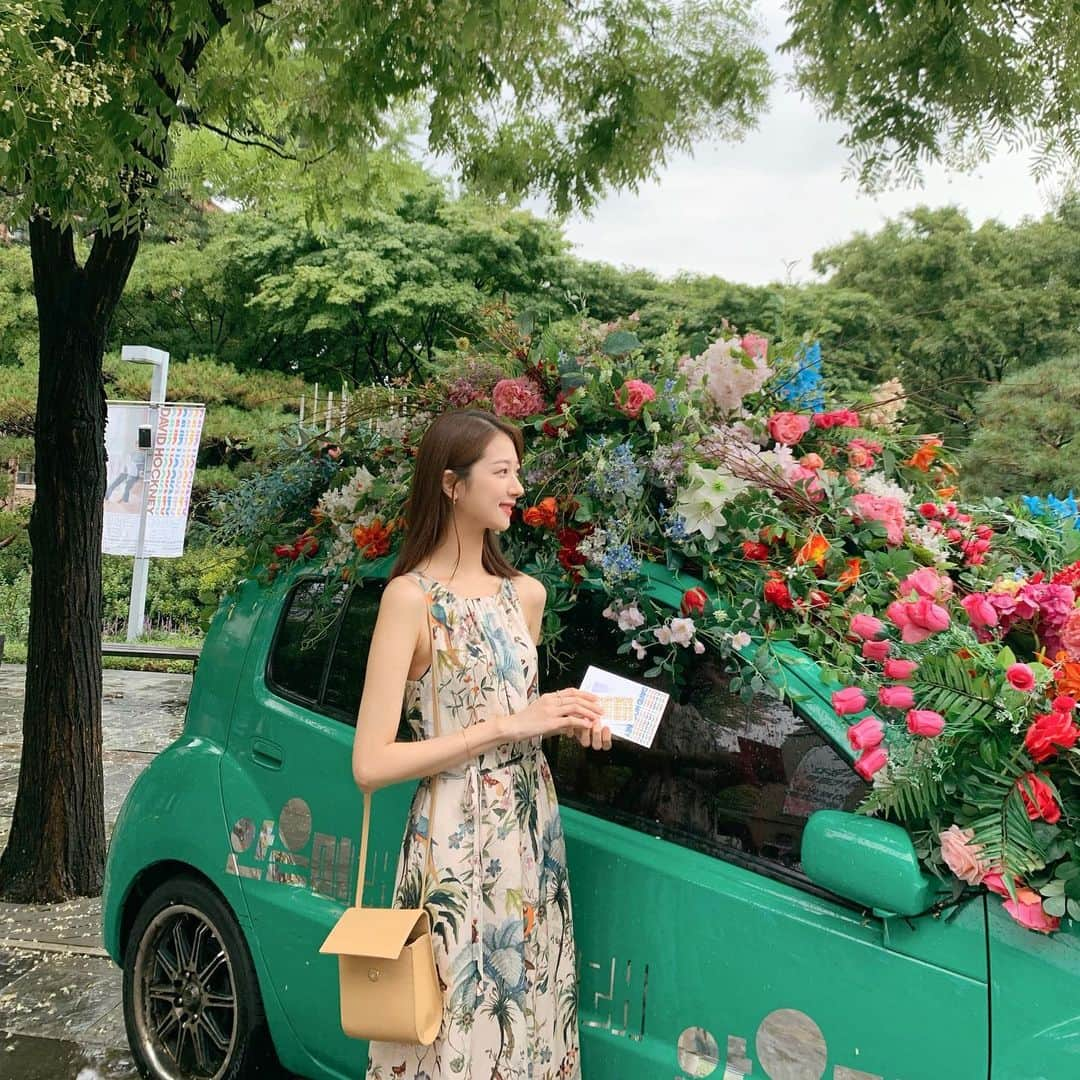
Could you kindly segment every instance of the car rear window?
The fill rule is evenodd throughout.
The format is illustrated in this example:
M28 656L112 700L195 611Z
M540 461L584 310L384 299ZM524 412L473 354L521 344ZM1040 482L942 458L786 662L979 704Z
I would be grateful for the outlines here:
M280 696L354 726L362 691L367 657L383 586L383 582L369 581L338 591L331 597L324 597L325 581L312 578L301 581L293 587L283 607L267 667L267 683Z
M868 788L820 732L783 701L760 693L747 702L730 689L730 678L716 657L696 657L684 688L677 692L663 679L643 680L641 670L616 652L623 638L587 599L568 612L569 624L559 647L571 658L561 671L550 665L542 685L546 688L578 684L589 662L668 691L673 696L650 750L617 739L610 753L587 751L566 737L548 748L559 796L565 804L721 857L802 878L800 863L801 841L806 820L815 809L854 809Z

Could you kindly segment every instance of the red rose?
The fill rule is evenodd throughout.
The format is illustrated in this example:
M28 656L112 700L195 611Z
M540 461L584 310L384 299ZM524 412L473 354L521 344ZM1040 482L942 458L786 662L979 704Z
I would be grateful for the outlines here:
M749 560L760 561L767 561L770 557L770 550L767 545L758 542L750 541L744 541L741 546L744 557Z
M314 535L308 534L303 534L297 540L294 545L294 550L298 556L312 557L318 553L319 549L319 540Z
M764 600L784 610L789 610L795 605L783 575L776 571L770 571L768 580L764 586Z
M1034 761L1041 762L1054 755L1059 748L1071 748L1080 736L1080 728L1074 723L1067 712L1053 711L1049 713L1037 715L1028 730L1024 742L1025 747Z
M704 589L700 587L693 587L684 592L681 604L681 612L684 617L704 612L708 599L707 595Z
M273 551L274 555L278 558L283 559L295 560L299 553L292 545L284 544L274 546Z
M1029 819L1034 820L1042 819L1049 824L1055 824L1061 817L1061 810L1054 797L1052 790L1039 775L1029 772L1020 778L1016 784L1020 791Z

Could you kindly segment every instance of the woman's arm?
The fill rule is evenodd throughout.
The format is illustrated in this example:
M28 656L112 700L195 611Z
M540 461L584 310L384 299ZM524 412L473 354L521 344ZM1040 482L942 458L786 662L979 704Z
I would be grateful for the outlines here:
M421 588L406 577L394 578L384 589L370 647L363 691L356 724L352 760L354 778L359 787L368 792L391 784L447 771L508 739L504 726L505 717L498 717L470 726L467 741L461 730L416 742L396 743L407 674L418 649L430 657L426 611L427 599Z

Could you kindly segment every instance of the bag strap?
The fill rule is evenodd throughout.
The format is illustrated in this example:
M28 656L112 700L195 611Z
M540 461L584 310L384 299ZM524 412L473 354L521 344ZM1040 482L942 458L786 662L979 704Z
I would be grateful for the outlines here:
M363 907L363 889L365 880L371 810L373 794L361 791L363 810L361 841L355 907ZM431 652L430 670L433 702L433 716L436 738L441 734L437 672L437 654L430 600L425 589L426 619ZM428 822L427 849L427 865L430 876L434 879L436 875L431 852L431 835L434 823L438 775L431 777L431 801Z

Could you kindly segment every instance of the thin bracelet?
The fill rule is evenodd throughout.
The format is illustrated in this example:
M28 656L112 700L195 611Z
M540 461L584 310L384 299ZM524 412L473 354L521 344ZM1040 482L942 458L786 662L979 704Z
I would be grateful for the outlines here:
M474 755L472 750L466 733L466 729L463 727L459 729L462 735L466 750L466 755L467 759L471 759Z

